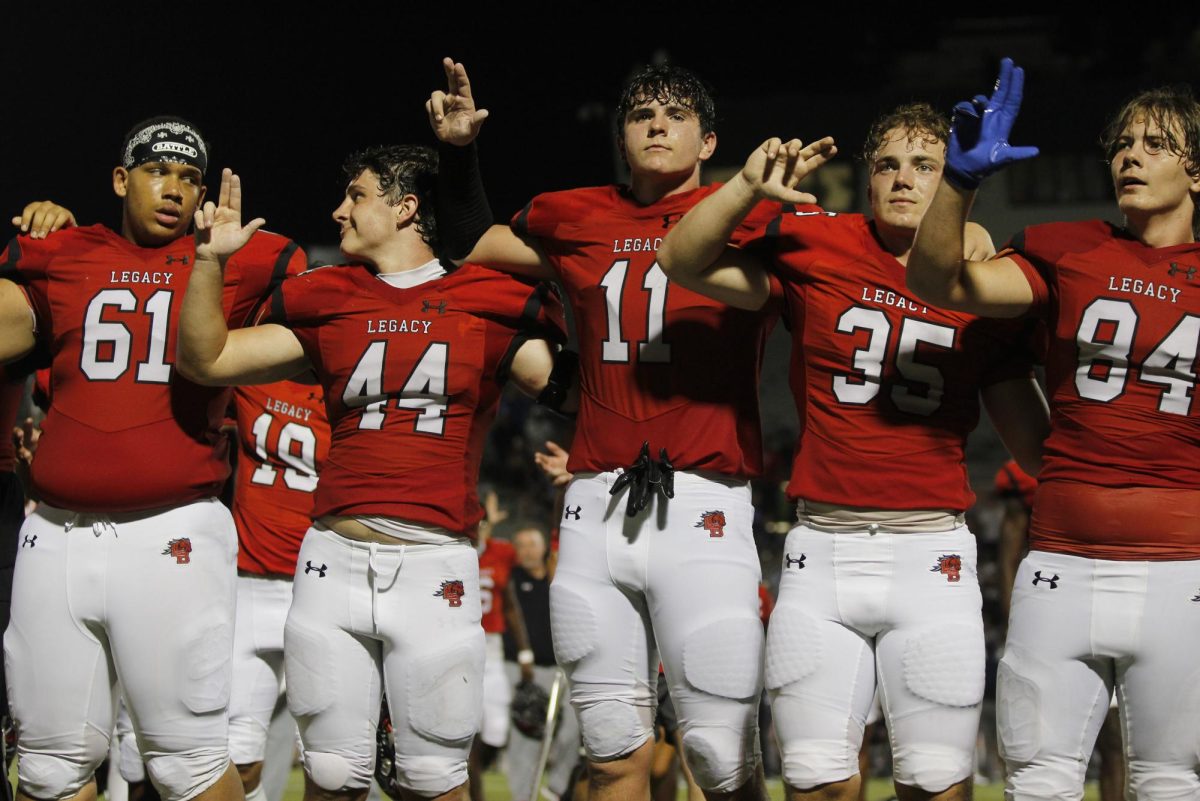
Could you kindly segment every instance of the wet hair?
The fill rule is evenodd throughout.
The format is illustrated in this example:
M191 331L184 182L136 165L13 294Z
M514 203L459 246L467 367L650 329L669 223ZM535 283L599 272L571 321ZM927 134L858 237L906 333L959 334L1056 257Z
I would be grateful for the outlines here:
M1129 99L1108 122L1101 136L1101 143L1107 161L1111 162L1116 153L1118 141L1124 129L1140 116L1145 116L1148 126L1156 127L1165 139L1167 148L1171 153L1179 156L1187 172L1194 177L1200 172L1200 106L1188 85L1172 85L1143 91ZM1200 199L1193 195L1194 206L1192 223L1193 233L1200 233Z
M617 139L621 142L626 116L636 107L653 100L665 104L673 102L691 110L698 118L702 134L707 135L715 130L715 107L709 88L691 71L674 65L647 65L638 70L624 85L615 109L615 120Z
M372 146L350 155L343 164L343 170L347 181L353 181L365 170L370 170L378 180L382 196L393 206L398 205L405 195L412 194L418 199L418 209L414 224L423 241L435 252L440 252L440 243L437 231L434 196L438 165L437 153L429 147L410 145Z
M870 128L860 155L861 160L869 167L874 161L878 153L886 146L888 133L897 129L905 132L910 143L919 138L927 144L947 143L949 135L949 119L927 102L914 102L901 105L875 119Z
M1172 153L1180 156L1189 172L1193 173L1200 168L1200 105L1187 85L1177 85L1157 88L1141 92L1128 100L1108 122L1101 136L1101 144L1108 159L1115 155L1117 142L1123 130L1139 116L1144 116L1149 124L1159 129L1166 140L1168 148Z

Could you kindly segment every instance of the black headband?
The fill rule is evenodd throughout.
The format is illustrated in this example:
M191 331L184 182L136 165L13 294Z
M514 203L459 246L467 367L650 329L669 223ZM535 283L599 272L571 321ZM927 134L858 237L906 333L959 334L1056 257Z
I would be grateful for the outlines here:
M126 143L122 159L122 166L129 170L148 162L166 162L187 164L197 167L202 173L206 172L208 159L206 145L197 131L186 123L179 121L164 121L149 124L135 133Z

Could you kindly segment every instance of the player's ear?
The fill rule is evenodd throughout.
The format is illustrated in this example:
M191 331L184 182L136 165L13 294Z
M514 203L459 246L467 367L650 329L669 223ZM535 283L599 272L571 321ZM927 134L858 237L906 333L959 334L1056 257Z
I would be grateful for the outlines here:
M196 205L200 209L203 205L207 190L207 186L202 184L199 188L199 192Z
M709 159L715 151L717 144L717 136L715 132L711 131L702 136L702 143L699 155L700 161L705 161Z
M124 198L127 194L128 189L129 171L122 166L114 167L112 178L114 193L119 197Z
M419 200L415 195L410 193L403 196L400 201L393 208L396 215L396 226L398 230L407 224L414 221L419 207Z

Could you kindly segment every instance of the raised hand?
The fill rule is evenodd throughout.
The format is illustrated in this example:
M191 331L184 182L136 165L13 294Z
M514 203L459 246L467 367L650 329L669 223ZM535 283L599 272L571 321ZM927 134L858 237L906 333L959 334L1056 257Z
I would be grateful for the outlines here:
M534 458L535 462L551 481L554 487L562 487L569 483L574 476L566 470L569 453L554 441L545 441L546 452L535 453Z
M984 178L1012 162L1034 157L1039 153L1037 147L1014 147L1009 144L1008 137L1018 115L1023 95L1024 72L1010 58L1003 58L1000 64L1000 70L992 96L977 95L970 101L962 101L955 106L947 149L945 178L957 187L969 190L977 188Z
M757 196L785 203L806 204L816 204L816 198L811 194L798 191L795 187L808 175L818 169L835 156L838 151L831 136L806 145L796 138L785 143L779 138L769 139L753 151L740 174Z
M228 258L247 243L255 231L265 224L264 218L257 218L242 226L242 194L240 178L227 167L222 172L218 205L210 201L196 211L194 217L197 260L217 261L223 266Z
M488 114L486 110L476 108L465 66L447 57L443 61L447 83L447 91L435 90L426 104L429 120L435 134L440 141L459 146L466 146L474 140Z
M23 233L28 233L31 238L38 239L44 238L51 232L77 225L75 217L71 211L51 201L47 200L28 203L24 208L21 214L13 217L11 223Z

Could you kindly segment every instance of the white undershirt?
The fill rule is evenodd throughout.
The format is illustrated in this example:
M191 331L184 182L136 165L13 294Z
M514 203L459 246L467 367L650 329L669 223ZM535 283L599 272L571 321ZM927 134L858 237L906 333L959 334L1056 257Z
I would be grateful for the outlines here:
M447 274L447 271L436 258L420 266L406 271L387 273L378 273L376 277L396 288L406 289L426 283L441 277Z

